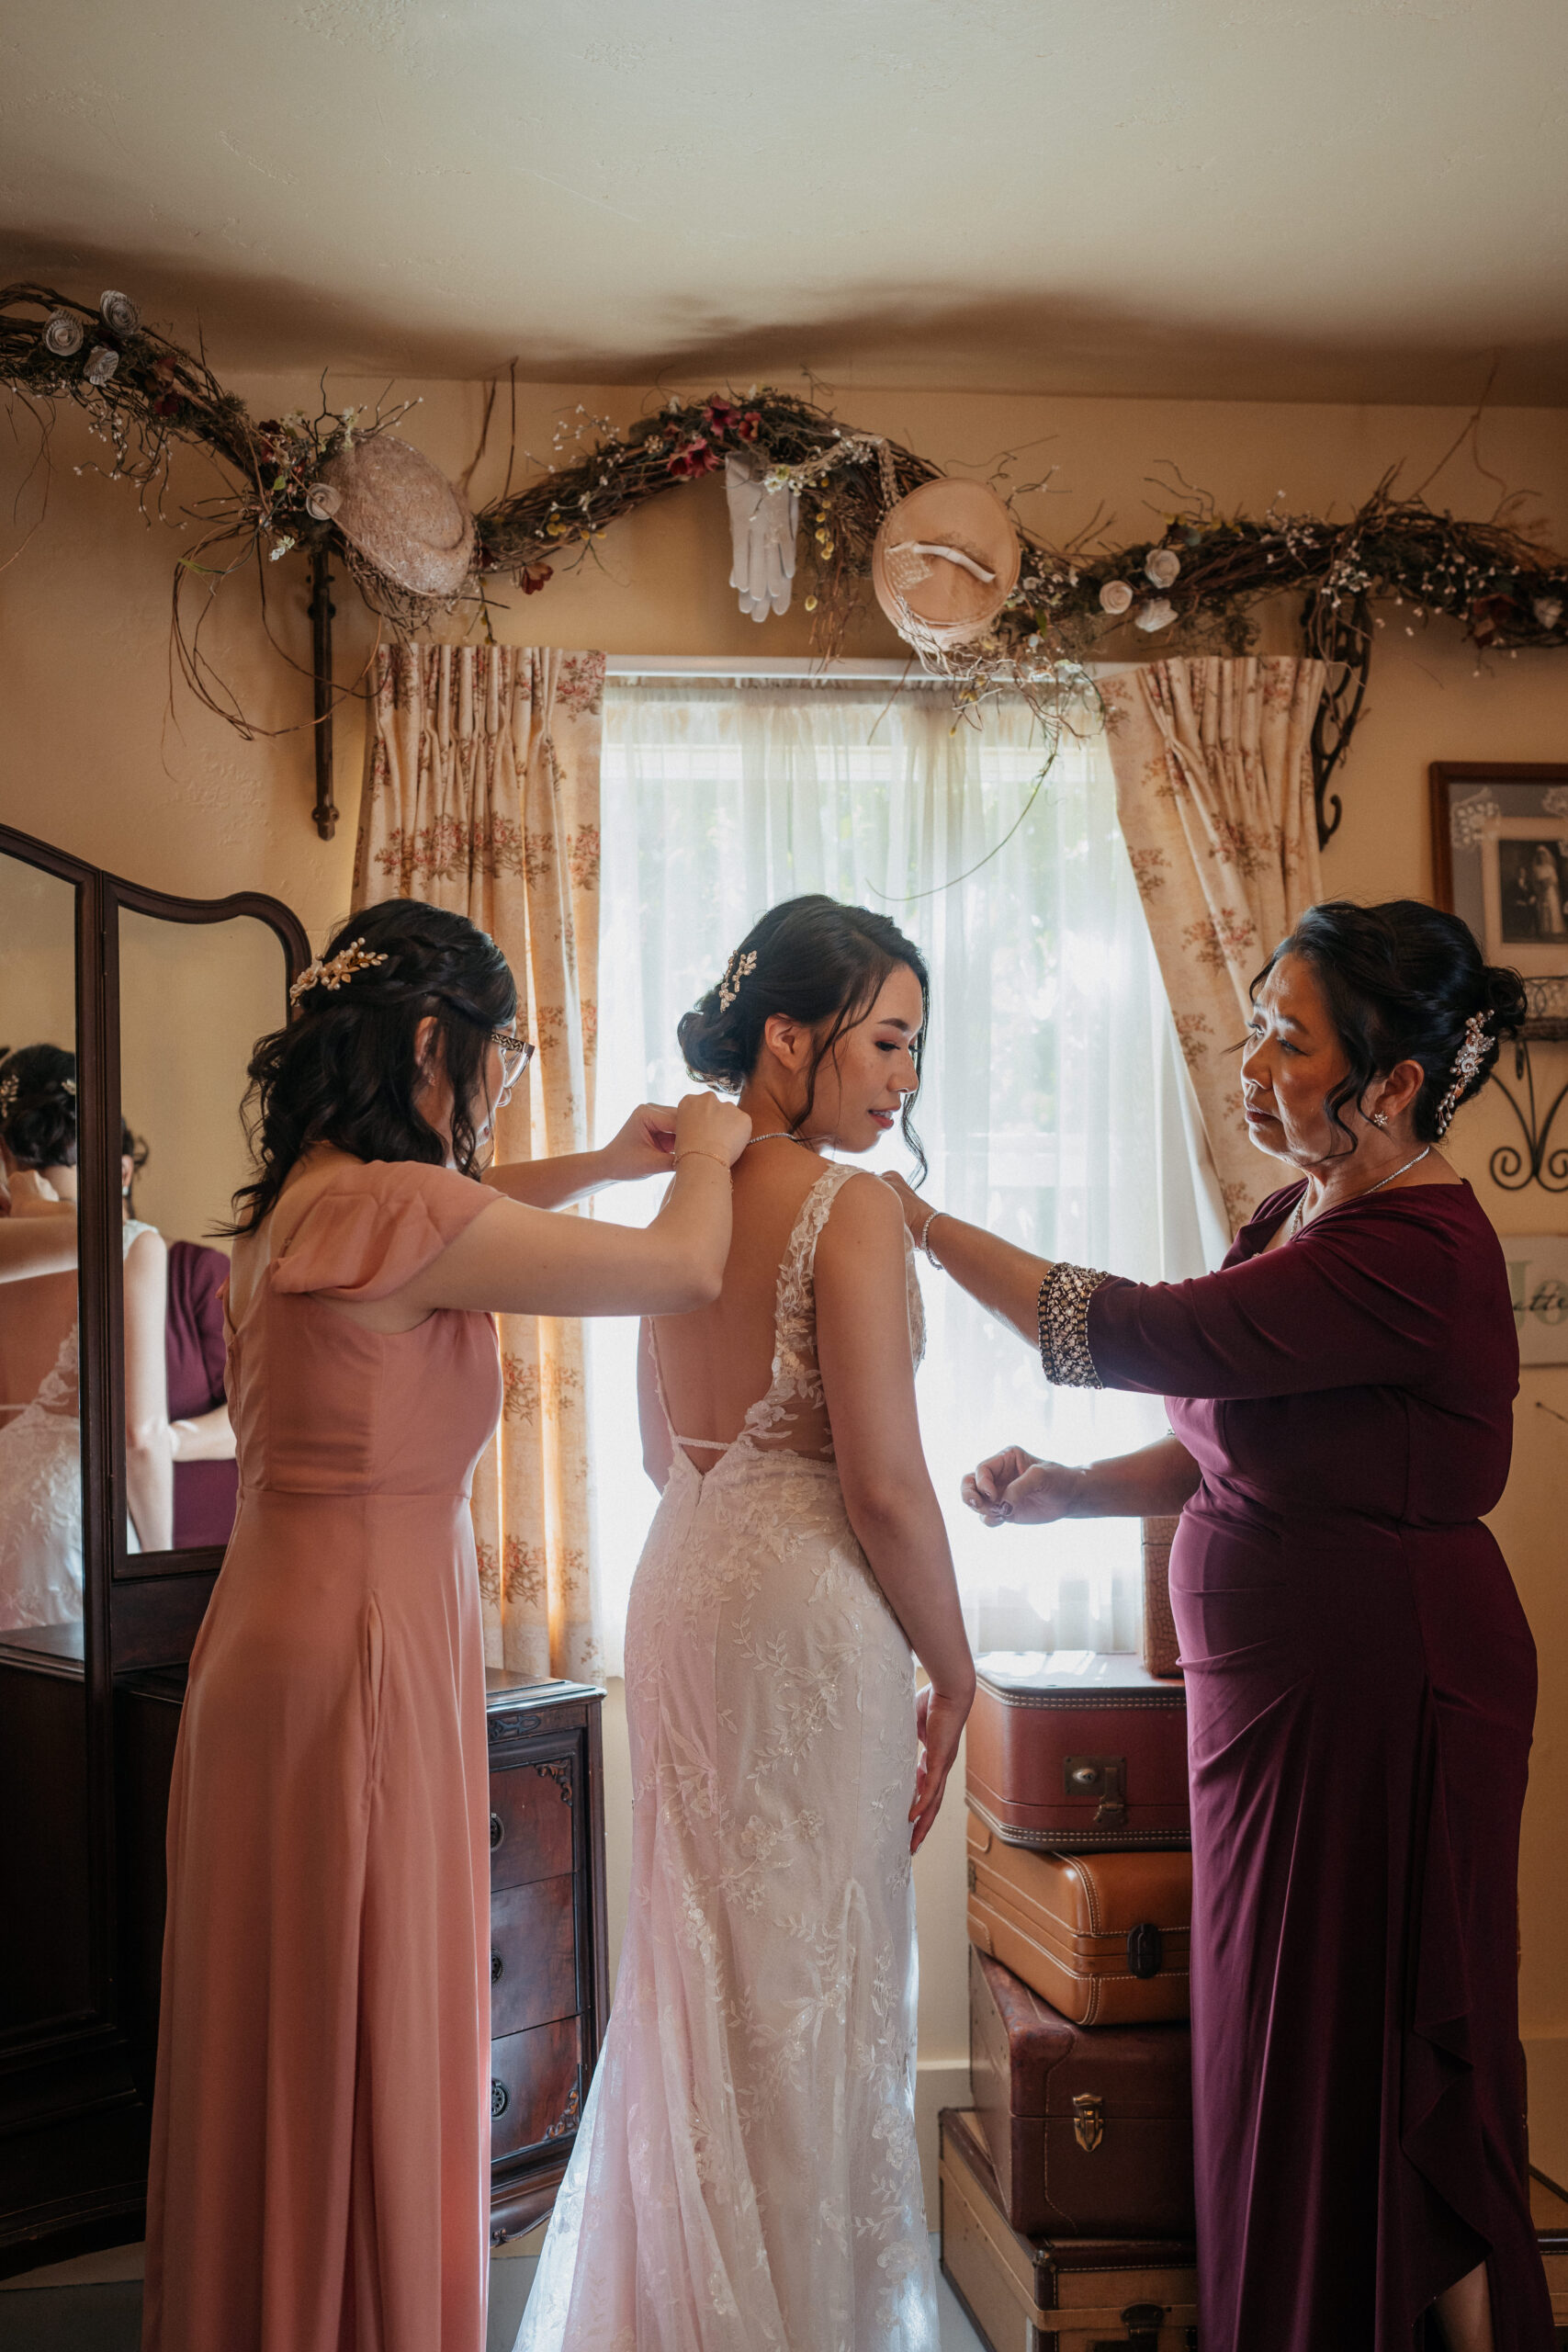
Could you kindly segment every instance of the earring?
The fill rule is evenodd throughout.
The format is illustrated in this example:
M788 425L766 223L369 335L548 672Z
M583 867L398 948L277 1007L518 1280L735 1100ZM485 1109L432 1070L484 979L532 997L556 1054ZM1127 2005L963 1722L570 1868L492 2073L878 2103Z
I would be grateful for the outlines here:
M1387 1114L1375 1111L1369 1114L1370 1122L1381 1130L1386 1130L1388 1124Z

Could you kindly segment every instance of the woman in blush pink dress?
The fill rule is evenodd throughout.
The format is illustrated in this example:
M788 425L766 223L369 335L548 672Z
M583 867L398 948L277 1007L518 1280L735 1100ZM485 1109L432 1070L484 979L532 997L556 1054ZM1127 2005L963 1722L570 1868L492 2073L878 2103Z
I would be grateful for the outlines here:
M462 917L400 899L356 916L296 987L297 1016L252 1062L258 1173L240 1197L230 1293L229 1387L241 1465L239 1517L191 1664L168 1820L168 1905L150 2180L144 2352L482 2352L487 2282L489 1952L486 1747L477 1568L468 1506L470 1475L500 1413L501 1379L491 1313L619 1314L682 1311L717 1295L730 1235L730 1169L750 1121L709 1094L638 1114L605 1152L477 1174L495 1108L525 1064L512 976L495 945ZM646 1231L539 1214L616 1180L671 1169L675 1182Z

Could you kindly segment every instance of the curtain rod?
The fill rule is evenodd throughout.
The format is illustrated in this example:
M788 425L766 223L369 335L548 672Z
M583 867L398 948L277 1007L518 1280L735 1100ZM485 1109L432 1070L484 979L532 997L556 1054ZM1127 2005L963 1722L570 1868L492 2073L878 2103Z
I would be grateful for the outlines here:
M604 670L608 680L678 683L690 680L735 683L831 684L865 683L951 691L952 680L922 671L914 659L840 659L826 664L810 657L711 657L682 655L648 656L608 654ZM1083 676L1110 674L1130 664L1077 664Z

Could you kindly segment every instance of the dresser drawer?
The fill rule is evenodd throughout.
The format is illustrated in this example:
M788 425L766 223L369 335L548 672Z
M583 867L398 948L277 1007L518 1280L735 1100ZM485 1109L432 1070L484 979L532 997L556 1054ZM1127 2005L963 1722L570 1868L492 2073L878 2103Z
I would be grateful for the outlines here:
M490 1828L492 1891L570 1873L574 1865L573 1835L576 1787L576 1758L571 1755L544 1762L525 1762L490 1771L491 1816Z
M570 1873L492 1892L491 1910L491 2034L499 2038L574 2014L579 2007L574 1915L574 1881Z
M491 2055L491 2154L496 2159L571 2135L580 2120L581 2088L581 2022L575 2016L492 2041Z

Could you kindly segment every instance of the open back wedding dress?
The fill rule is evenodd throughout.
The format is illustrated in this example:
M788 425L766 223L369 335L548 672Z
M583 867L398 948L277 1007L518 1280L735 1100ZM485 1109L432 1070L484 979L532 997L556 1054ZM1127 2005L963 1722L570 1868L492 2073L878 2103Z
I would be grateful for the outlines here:
M631 1903L612 2018L515 2352L937 2352L936 2305L913 2120L917 1962L908 1819L918 1762L911 1651L850 1525L835 1465L815 1344L815 1249L840 1188L858 1171L830 1166L803 1201L779 1270L772 1384L728 1448L671 1435L674 1462L633 1584L626 1635L626 1689L634 1794ZM922 1345L919 1288L905 1244L912 1348ZM684 1447L716 1455L700 1473Z

